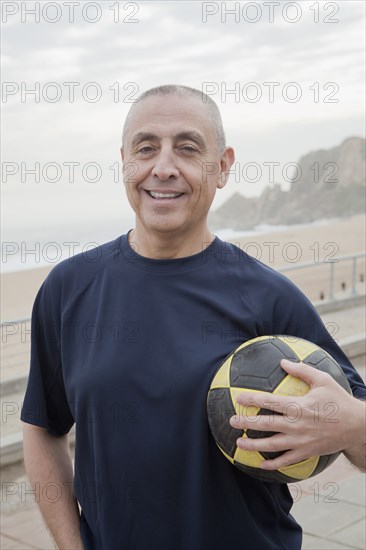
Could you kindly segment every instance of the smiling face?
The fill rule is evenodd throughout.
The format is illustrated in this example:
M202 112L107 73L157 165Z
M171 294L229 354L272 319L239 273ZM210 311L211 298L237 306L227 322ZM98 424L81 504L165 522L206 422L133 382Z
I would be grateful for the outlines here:
M216 189L224 186L227 178L227 172L234 160L234 154L231 148L226 148L224 152L219 153L208 107L195 97L171 94L150 96L133 107L125 133L122 155L124 166L124 180L128 199L136 215L136 232L143 238L182 238L199 239L201 244L203 236L207 235L207 215L215 195Z

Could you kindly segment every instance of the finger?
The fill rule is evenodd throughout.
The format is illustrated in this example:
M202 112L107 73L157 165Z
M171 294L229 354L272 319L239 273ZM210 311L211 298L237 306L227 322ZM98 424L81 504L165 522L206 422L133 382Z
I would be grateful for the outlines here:
M273 424L271 423L269 428L268 418L262 415L254 416L249 416L235 415L230 418L230 425L235 429L253 429L263 431L268 431L269 429L273 429Z
M292 425L296 422L289 421L287 417L283 417L278 415L268 415L246 416L235 415L230 418L230 425L235 429L243 429L241 430L252 429L258 431L273 431L285 433L295 431Z
M238 394L236 398L237 403L246 407L252 406L261 409L266 409L274 412L281 413L293 403L295 398L291 396L284 396L267 393L256 393L244 392ZM300 399L296 396L296 400Z
M283 434L278 434L265 438L250 438L246 437L238 438L237 442L237 447L244 450L248 451L267 452L281 452L288 451L291 447L292 443L292 439L287 436Z
M326 374L311 366L301 362L292 362L286 359L282 359L280 364L285 371L292 376L300 379L307 383L311 387L312 387L319 383L324 381L324 378Z
M275 470L289 466L310 458L304 451L296 450L289 450L277 458L265 460L260 464L259 468L266 470Z

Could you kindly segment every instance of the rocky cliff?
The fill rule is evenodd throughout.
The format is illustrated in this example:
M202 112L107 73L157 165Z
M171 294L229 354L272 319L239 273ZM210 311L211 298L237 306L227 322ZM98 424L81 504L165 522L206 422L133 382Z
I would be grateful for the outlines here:
M365 183L366 164L365 139L357 137L350 137L338 146L328 150L320 150L312 152L304 156L299 160L291 182L289 191L283 191L280 183L266 187L259 198L247 198L239 193L235 193L220 207L209 215L210 226L214 229L229 228L240 230L251 229L260 224L290 224L310 222L319 219L348 216L356 213L365 212L365 198L366 194Z

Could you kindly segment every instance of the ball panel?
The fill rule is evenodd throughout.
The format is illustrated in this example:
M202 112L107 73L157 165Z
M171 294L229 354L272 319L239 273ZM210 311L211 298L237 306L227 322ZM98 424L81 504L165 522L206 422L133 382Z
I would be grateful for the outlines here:
M264 459L262 455L256 451L248 451L237 447L233 457L236 464L250 466L255 468L259 468L260 464L262 463ZM245 434L242 436L245 438Z
M323 350L319 348L318 350L312 351L309 355L304 358L304 362L309 365L313 366L317 369L318 364L326 358L324 357L328 357Z
M260 390L270 392L284 379L287 373L278 367L284 355L276 346L268 345L268 341L255 342L252 346L244 348L234 353L231 364L230 375L230 386Z
M295 479L300 480L306 479L312 475L319 461L319 457L311 457L303 461L278 469L280 472Z
M281 354L282 354L281 359L283 358L287 358L292 361L298 361L298 357L297 355L292 348L288 343L286 340L286 337L276 337L274 336L269 339L269 343L277 349L278 349Z
M243 430L233 429L229 423L229 418L236 414L231 398L230 391L228 388L217 388L209 391L207 402L208 419L211 430L215 435L216 442L223 451L230 456L233 457L236 449L236 440L243 435Z
M312 354L306 359L306 363L308 363L314 366L321 371L329 373L348 393L352 395L352 391L347 378L343 370L339 365L328 353L323 350L317 350L321 353ZM322 352L323 358L321 358L321 354Z
M261 336L250 340L248 340L236 348L233 353L235 353L246 347L253 345L255 343L262 341L267 341L272 338L276 338L277 337L265 336Z
M299 361L303 361L309 354L319 349L317 345L300 338L295 339L287 336L280 336L279 339L286 342L286 343L292 350L298 358Z
M232 356L229 356L218 370L215 375L213 379L211 384L211 388L226 388L230 386L230 369L232 358Z
M235 414L241 416L254 416L259 412L259 407L253 406L245 406L237 402L237 398L239 394L246 393L255 393L262 394L267 392L265 392L251 389L234 387L230 387L230 393L232 402L235 410Z
M320 456L319 459L318 463L312 475L315 475L321 472L335 461L341 453L337 452L330 455Z
M251 467L235 462L234 464L238 469L247 474L251 476L266 482L286 483L290 483L298 481L296 478L293 478L284 474L278 470L272 471L267 470L263 470L259 468Z
M291 397L302 396L309 392L310 388L308 384L302 380L294 377L288 374L281 383L277 387L272 393L276 395L291 396Z

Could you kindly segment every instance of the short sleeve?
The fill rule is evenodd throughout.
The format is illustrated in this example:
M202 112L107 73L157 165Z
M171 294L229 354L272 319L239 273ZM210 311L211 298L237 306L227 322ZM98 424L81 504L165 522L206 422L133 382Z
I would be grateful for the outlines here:
M321 318L316 309L307 297L290 281L286 279L285 292L279 292L275 309L277 319L280 319L282 331L283 333L300 337L313 342L330 354L336 360L343 370L347 377L354 397L366 400L366 387L361 377L353 366L348 358L338 344L330 335Z
M47 429L50 434L58 436L68 433L74 423L74 419L71 413L66 394L63 377L60 343L61 317L60 313L61 291L52 271L41 287L36 297L33 307L31 325L31 355L29 376L21 414L22 421Z

